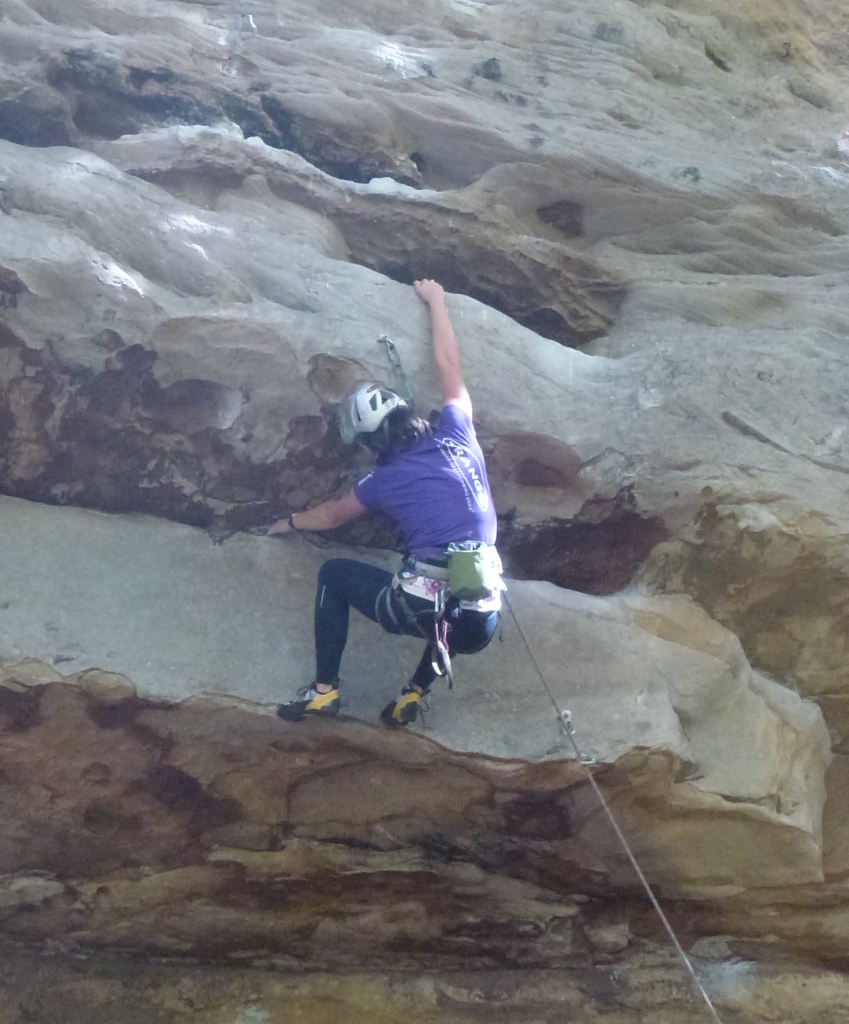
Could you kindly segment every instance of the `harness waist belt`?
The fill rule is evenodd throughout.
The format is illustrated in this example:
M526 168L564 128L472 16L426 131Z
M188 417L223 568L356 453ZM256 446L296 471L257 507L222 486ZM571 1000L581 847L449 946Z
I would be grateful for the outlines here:
M447 590L447 572L444 580L422 575L407 575L403 573L397 573L394 581L405 593L422 598L434 603L440 591Z
M424 576L431 579L447 581L449 576L447 565L440 565L432 562L415 560L411 559L405 564L404 569L409 569L413 574Z
M435 603L440 593L447 597L449 573L446 562L442 564L410 556L393 579L393 587L400 587L405 593ZM487 595L477 600L459 600L459 609L485 612L498 611L501 606L501 598L500 589L495 589Z
M394 585L399 586L407 594L435 603L439 591L446 589L446 580L436 579L421 575L407 576L398 573L395 578ZM498 611L501 607L501 593L497 591L490 596L477 601L465 600L459 600L459 609L472 611L487 612Z

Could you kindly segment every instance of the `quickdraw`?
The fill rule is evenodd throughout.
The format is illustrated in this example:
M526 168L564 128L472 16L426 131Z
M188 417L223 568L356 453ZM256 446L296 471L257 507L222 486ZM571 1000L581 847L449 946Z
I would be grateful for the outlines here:
M413 401L413 394L408 381L404 373L401 361L400 356L394 343L386 334L381 334L378 339L378 343L386 347L388 361L393 370L400 378L404 385L408 397Z
M445 614L447 589L443 587L437 591L434 607L434 645L435 655L432 660L432 667L438 676L447 678L449 689L453 689L453 675L450 656L448 648L448 632L450 627Z

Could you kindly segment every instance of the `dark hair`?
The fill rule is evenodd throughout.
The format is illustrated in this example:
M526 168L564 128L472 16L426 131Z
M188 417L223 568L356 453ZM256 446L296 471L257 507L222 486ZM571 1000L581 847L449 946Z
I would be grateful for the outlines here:
M393 410L385 417L377 430L371 433L360 435L360 440L380 461L396 453L408 450L421 438L431 433L430 425L410 407L401 407Z

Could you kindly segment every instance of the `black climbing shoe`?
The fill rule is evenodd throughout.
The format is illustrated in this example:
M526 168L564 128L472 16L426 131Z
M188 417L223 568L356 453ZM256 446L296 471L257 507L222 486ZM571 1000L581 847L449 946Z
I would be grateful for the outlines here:
M286 721L301 721L307 716L323 716L332 717L338 713L340 706L338 683L334 683L331 689L325 693L319 692L312 683L298 692L298 699L278 706L277 715Z
M428 710L427 706L424 702L428 692L413 684L407 684L403 688L399 697L392 701L382 710L380 717L383 724L391 728L401 728L415 722L418 716Z

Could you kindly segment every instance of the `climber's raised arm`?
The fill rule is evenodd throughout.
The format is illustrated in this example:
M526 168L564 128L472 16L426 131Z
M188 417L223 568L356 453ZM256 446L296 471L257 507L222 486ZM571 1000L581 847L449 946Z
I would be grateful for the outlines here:
M472 418L472 402L461 371L458 345L445 302L444 290L438 282L427 279L414 281L414 288L417 295L429 308L433 340L433 347L435 359L440 376L444 404L455 404L464 410Z

